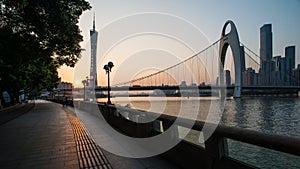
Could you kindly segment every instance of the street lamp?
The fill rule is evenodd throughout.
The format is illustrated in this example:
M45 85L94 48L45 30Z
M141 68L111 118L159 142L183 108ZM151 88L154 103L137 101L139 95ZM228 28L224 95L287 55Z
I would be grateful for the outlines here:
M108 62L108 64L104 65L103 69L105 70L108 75L108 99L107 104L111 104L110 97L110 89L111 91L110 86L110 73L113 66L114 68L113 62L109 61L111 62Z
M83 100L86 101L86 87L88 84L88 79L89 81L88 76L86 76L86 80L83 80L82 82L84 86L84 96Z

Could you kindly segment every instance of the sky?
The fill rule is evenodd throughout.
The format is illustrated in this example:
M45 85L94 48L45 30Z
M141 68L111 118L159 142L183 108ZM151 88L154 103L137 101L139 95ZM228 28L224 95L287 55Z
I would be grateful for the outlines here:
M85 49L80 60L73 69L63 66L58 71L62 81L71 82L77 87L82 87L81 80L89 75L90 59L90 54L89 31L92 27L93 14L95 13L96 21L96 29L99 33L97 54L98 82L101 85L106 85L106 76L102 67L109 61L113 61L115 65L112 72L112 82L121 82L122 80L131 79L142 72L149 72L149 70L160 70L175 64L184 59L205 48L220 38L222 29L224 24L227 20L232 20L235 24L238 30L240 41L257 54L259 54L259 28L264 24L271 23L273 35L273 56L284 55L284 47L291 45L296 45L296 63L300 64L300 0L291 0L287 1L281 0L228 0L224 1L208 0L153 0L149 1L145 0L112 0L108 1L100 0L90 0L92 9L83 13L79 21L79 26L85 39L81 44L82 48Z

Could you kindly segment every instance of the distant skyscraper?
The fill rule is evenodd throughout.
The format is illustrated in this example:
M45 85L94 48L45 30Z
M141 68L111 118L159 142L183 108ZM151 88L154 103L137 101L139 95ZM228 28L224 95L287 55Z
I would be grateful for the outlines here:
M261 75L261 84L264 85L270 85L271 83L271 74L273 70L274 64L272 60L273 55L272 42L272 25L270 24L264 24L260 29L260 53L261 61L260 59L261 69L260 71Z
M226 86L230 86L231 84L231 74L229 70L225 70L225 76L226 82Z
M290 85L292 82L292 74L293 70L295 67L295 46L289 46L285 48L285 55L286 63L285 61L286 65L285 67L286 69L286 82Z
M293 69L295 68L295 46L289 46L285 48L285 56L287 60L289 60L290 63L288 69L292 70Z
M294 69L293 72L293 79L294 79L292 83L293 86L300 86L300 69Z
M245 86L249 86L258 85L258 74L254 72L256 71L250 67L251 68L247 68L247 70L243 71L243 85Z
M97 86L97 59L96 55L97 51L97 41L98 33L95 29L95 15L94 13L93 22L93 29L90 30L90 35L91 51L91 56L90 73L90 82L89 86L93 87Z
M270 24L264 24L260 29L260 56L262 61L271 61L273 56L272 41L272 25Z
M285 68L286 63L286 59L280 56L277 56L273 57L273 60L275 64L274 71L273 84L276 85L286 85L285 80L286 69Z
M300 64L298 64L297 68L293 70L293 81L292 85L296 86L300 86Z

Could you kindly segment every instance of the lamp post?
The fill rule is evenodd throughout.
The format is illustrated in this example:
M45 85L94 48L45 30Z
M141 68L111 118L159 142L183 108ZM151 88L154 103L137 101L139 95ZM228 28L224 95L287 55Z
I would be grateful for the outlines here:
M83 80L82 82L84 86L84 95L83 100L86 101L86 87L88 84L88 79L89 81L88 76L86 76L86 80Z
M111 104L110 95L110 89L111 91L110 86L110 73L113 66L114 68L113 62L109 61L111 62L108 62L108 64L104 65L103 69L105 70L108 75L108 99L107 104Z

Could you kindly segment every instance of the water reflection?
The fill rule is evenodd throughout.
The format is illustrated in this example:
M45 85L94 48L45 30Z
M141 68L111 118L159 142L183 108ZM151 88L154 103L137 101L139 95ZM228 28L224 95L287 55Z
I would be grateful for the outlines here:
M244 128L253 129L253 130L289 136L300 137L300 98L270 97L245 97L237 99L227 99L221 121L222 124ZM137 97L128 99L120 98L113 98L113 103L124 105L130 104L134 108L148 111L150 109L155 110L162 105L161 100L166 101L162 113L178 116L180 108L182 108L182 103L184 103L184 109L190 114L197 113L197 120L206 120L209 110L214 102L209 98L192 98L194 99L180 98L155 98L149 99L149 97ZM195 111L193 104L199 104L199 110Z
M255 98L242 98L238 99L230 100L226 103L226 107L222 119L222 123L227 125L234 126L251 129L268 133L281 134L281 135L294 136L300 137L300 99L296 98L278 98L260 97Z

